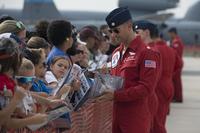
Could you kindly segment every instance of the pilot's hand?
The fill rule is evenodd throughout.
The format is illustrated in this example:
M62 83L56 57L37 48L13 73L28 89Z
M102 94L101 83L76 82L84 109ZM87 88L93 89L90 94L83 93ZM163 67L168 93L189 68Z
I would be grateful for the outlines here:
M110 89L105 89L101 92L102 94L98 99L98 100L109 101L113 100L114 98L114 90Z

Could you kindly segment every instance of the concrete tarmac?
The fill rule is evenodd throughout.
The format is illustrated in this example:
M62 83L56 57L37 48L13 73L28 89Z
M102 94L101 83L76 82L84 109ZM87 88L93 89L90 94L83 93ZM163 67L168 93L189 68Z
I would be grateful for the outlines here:
M184 99L183 103L172 103L171 106L170 114L167 119L167 132L170 133L200 133L200 58L185 57L184 60L184 67L182 77L183 87L183 91Z

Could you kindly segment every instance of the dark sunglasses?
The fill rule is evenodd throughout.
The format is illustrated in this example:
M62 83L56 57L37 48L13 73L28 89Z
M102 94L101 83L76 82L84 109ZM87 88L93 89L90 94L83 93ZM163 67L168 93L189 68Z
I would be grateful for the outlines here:
M15 76L15 78L19 83L26 84L32 84L33 83L35 78L37 77L34 76Z
M76 54L84 54L84 51L82 50L77 49L76 52Z
M111 33L116 33L116 34L120 33L119 30L120 29L115 28L107 30Z

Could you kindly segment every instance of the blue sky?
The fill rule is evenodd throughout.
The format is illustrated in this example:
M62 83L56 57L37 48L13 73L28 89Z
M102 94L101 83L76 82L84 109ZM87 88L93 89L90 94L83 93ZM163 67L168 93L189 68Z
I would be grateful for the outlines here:
M117 7L117 4L118 0L54 0L58 9L63 10L81 10L98 11L109 11ZM178 18L179 18L183 17L189 6L190 6L195 2L198 0L179 0L181 1L179 4L178 8L174 10L171 11L174 12L175 12L175 16ZM22 8L23 4L23 0L0 0L0 8L18 8L18 9ZM84 5L89 5L87 6L82 6Z

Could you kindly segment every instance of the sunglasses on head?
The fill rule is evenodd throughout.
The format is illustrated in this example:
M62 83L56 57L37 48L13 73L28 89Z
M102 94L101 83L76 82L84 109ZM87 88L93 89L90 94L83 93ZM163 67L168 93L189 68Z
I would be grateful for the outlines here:
M115 33L118 34L119 33L119 29L115 28L107 30L111 33Z
M19 29L23 29L21 28L25 27L23 23L21 21L17 21L16 24L16 25Z
M35 78L37 77L34 76L15 76L15 78L19 83L26 84L32 84L33 83Z

